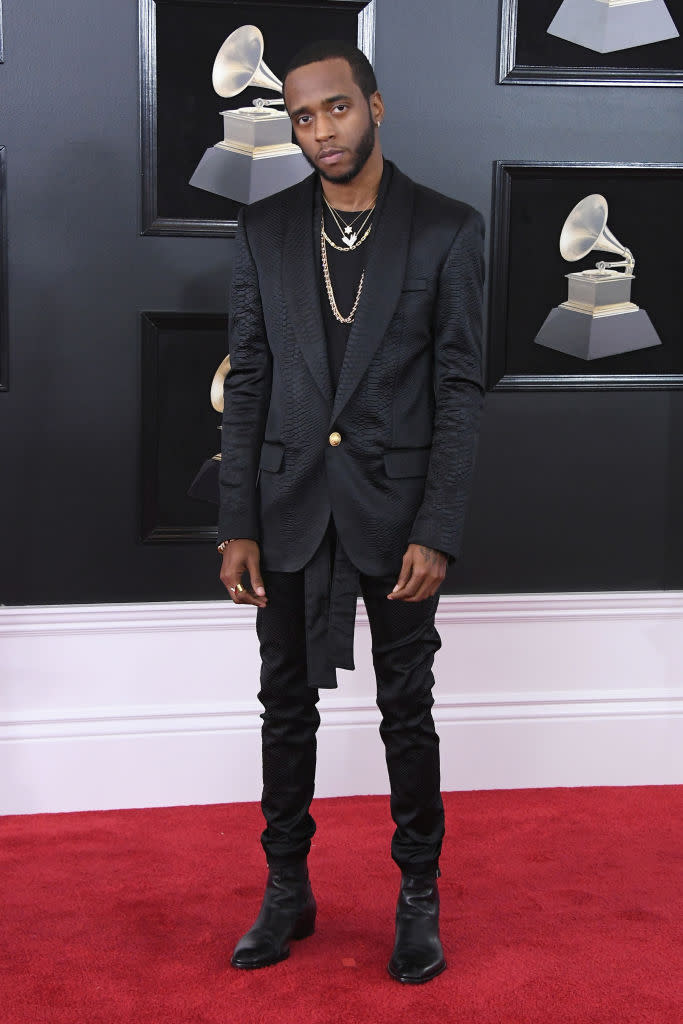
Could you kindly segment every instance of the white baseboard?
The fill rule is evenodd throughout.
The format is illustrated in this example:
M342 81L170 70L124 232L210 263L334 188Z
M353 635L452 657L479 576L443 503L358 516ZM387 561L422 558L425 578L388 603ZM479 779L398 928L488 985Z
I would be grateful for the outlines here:
M239 609L226 602L0 608L0 812L19 813L257 800L260 794L258 655L253 610ZM444 645L436 660L435 716L441 736L443 790L588 785L670 784L683 782L683 592L614 593L443 597L437 621ZM356 630L356 672L339 672L340 688L322 695L317 794L322 796L388 792L386 769L379 735L367 616L360 602Z

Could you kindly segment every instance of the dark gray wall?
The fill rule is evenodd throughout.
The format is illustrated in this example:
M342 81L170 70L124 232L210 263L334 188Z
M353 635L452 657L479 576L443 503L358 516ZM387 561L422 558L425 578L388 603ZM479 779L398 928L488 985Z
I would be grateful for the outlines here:
M136 0L16 0L4 4L6 63L0 67L0 144L7 147L11 356L10 392L0 395L0 602L10 604L220 597L212 545L142 545L139 537L140 310L225 310L233 242L211 238L139 237L138 68ZM475 592L683 587L682 511L683 392L495 394L487 397L482 442L464 557L447 589ZM494 0L377 0L376 69L388 110L382 133L385 151L411 176L475 205L490 217L493 160L681 161L681 90L672 88L593 88L496 85L498 2Z

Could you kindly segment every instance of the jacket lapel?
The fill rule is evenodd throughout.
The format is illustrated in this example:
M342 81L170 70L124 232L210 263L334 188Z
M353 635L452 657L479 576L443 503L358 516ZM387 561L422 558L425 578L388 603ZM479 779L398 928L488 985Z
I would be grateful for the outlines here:
M296 190L292 190L290 200L284 212L285 234L283 249L283 282L290 336L298 346L317 385L331 406L332 392L329 370L325 332L320 307L320 294L315 262L316 256L314 249L314 204L316 175L312 174Z
M373 229L373 237L366 266L363 291L349 336L334 401L330 422L331 426L357 387L383 338L398 303L404 279L412 220L414 189L412 181L392 165L391 177L386 194L381 201L378 220Z

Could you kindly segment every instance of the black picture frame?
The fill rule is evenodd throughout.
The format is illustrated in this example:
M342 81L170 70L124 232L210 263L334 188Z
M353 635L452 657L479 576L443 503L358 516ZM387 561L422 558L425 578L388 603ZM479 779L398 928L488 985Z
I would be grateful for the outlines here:
M678 38L602 55L585 47L548 35L547 29L563 0L501 0L499 62L498 80L500 84L643 86L683 86L683 11L668 8L680 33Z
M344 38L358 45L372 63L374 55L375 21L375 0L161 0L139 0L140 149L141 155L141 235L234 236L240 204L187 184L206 149L221 139L223 124L219 111L250 102L264 90L251 87L232 100L221 99L211 87L211 70L215 56L224 39L241 24L257 24L265 36L264 61L280 79L287 62L301 46L318 38Z
M8 242L7 227L7 204L6 185L7 181L6 160L6 147L0 145L0 392L9 391L9 334L8 311L8 270L7 247Z
M143 543L161 544L195 542L216 542L217 505L188 497L187 491L205 461L220 451L220 415L210 405L210 388L214 373L227 353L228 314L217 312L145 312L141 313L142 368L141 380L142 426L141 455L141 539Z
M520 391L553 389L642 389L683 387L683 323L678 248L683 226L683 164L497 161L494 166L494 212L491 242L491 286L487 356L487 389L491 391ZM647 312L663 345L588 362L535 344L534 340L550 310L567 299L566 273L592 267L602 258L615 258L594 252L576 263L566 263L559 250L559 236L566 217L582 198L596 192L606 196L609 206L608 227L622 244L631 248L636 260L632 300Z

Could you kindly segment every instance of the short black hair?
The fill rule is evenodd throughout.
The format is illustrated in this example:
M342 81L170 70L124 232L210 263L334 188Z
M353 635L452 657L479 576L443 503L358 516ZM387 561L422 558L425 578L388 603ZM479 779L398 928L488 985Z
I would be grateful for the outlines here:
M349 63L354 80L367 100L377 89L377 82L373 68L365 54L353 44L340 40L319 40L304 47L294 56L287 66L283 78L283 93L286 79L289 73L300 67L320 61L336 58L344 59Z

